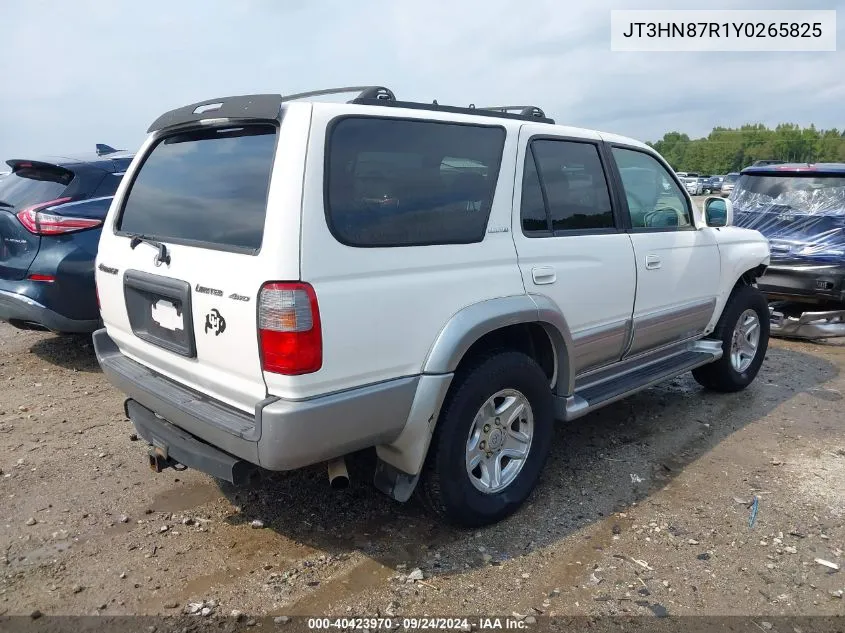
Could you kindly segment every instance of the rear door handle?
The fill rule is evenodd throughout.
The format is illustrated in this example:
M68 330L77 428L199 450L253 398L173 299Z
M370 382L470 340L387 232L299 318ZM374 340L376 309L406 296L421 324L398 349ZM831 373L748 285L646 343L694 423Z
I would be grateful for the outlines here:
M532 276L534 283L538 285L551 284L556 281L556 272L554 268L550 266L541 266L532 268Z
M645 257L645 267L650 270L657 269L661 268L661 260L659 256L650 254Z

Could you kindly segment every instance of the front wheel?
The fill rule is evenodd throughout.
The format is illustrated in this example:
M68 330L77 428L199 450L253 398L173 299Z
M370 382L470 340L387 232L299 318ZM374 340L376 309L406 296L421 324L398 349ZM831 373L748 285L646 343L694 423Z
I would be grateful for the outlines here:
M419 491L425 504L437 514L457 525L475 527L499 521L515 511L527 498L535 486L550 449L554 415L553 398L547 376L533 359L519 352L504 351L487 357L458 372L440 416L426 461Z
M711 337L722 341L723 355L719 360L693 370L693 376L700 384L710 389L723 392L734 392L744 389L754 380L764 360L768 345L770 326L768 304L763 294L756 288L749 286L741 286L734 290Z

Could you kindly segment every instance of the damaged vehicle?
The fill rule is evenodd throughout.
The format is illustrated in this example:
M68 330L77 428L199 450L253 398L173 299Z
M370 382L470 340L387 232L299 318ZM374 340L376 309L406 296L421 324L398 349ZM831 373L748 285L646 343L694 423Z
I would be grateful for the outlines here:
M537 106L478 108L400 101L384 86L326 89L292 95L248 95L214 99L181 107L159 116L115 195L101 234L95 274L104 325L92 338L104 375L127 396L125 413L148 446L150 468L192 467L238 485L265 471L286 471L323 463L334 488L348 484L347 454L375 450L374 486L399 502L416 493L434 514L463 527L490 524L515 512L535 488L550 452L555 420L572 421L632 394L688 372L705 388L736 393L751 384L763 363L769 339L767 301L754 284L769 262L769 245L758 232L732 226L730 202L713 196L698 209L662 157L647 145L618 135L554 124ZM361 92L348 103L320 102L319 96Z
M845 163L810 164L756 165L743 170L731 196L736 225L758 230L770 241L771 263L765 274L758 281L758 285L771 301L771 331L773 335L812 339L845 336Z

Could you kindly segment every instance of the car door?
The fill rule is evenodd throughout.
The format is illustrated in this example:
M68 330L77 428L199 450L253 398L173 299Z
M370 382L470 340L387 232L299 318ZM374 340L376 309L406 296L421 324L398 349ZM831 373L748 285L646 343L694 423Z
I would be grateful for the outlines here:
M621 359L629 338L636 281L633 247L620 221L618 198L609 184L607 161L599 136L573 130L573 137L547 136L547 126L525 125L520 132L520 147L517 163L517 183L513 233L522 277L527 293L547 296L559 306L568 323L574 342L573 359L576 372L580 373Z
M631 356L699 335L708 324L715 308L720 276L720 259L718 247L712 231L697 228L692 202L670 170L656 155L642 148L614 144L610 147L616 173L623 192L630 235L636 259L637 285L633 316L633 335L627 355Z

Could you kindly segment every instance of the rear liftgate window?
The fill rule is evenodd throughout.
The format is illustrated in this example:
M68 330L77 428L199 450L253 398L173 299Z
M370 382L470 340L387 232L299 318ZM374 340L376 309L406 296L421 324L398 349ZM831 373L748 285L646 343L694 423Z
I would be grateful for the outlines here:
M349 246L379 247L480 242L484 236L498 174L506 132L500 127L448 124L426 121L352 117L340 120L330 132L327 160L326 204L327 222L336 239Z
M0 179L0 207L4 208L20 210L28 206L53 200L59 198L73 178L73 174L63 168L44 166L32 166L28 163L20 163L15 166L14 172Z
M257 252L262 241L268 191L276 141L276 128L271 125L249 125L235 128L216 128L187 132L167 137L158 143L145 160L129 192L118 226L119 233L136 234L161 241L251 253Z

